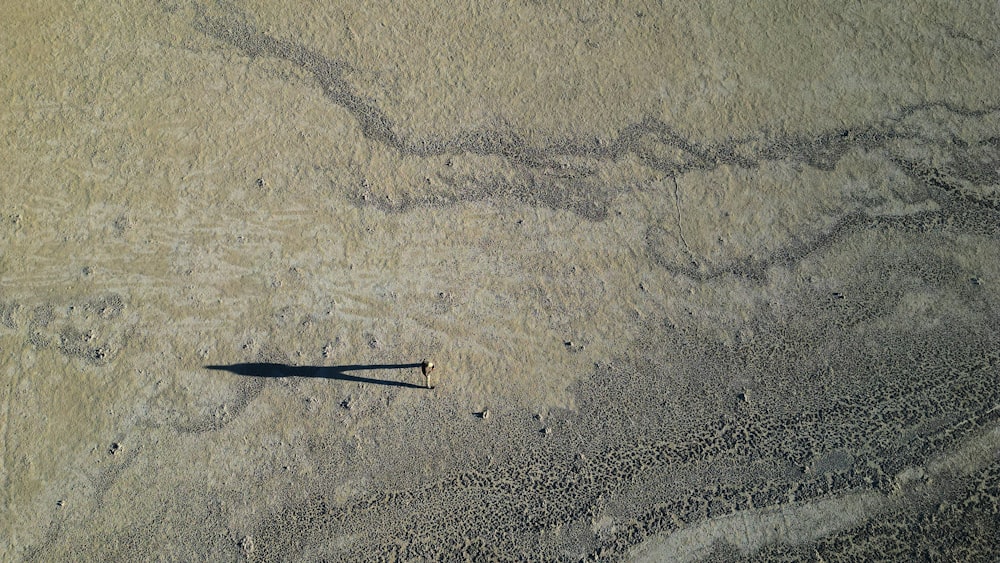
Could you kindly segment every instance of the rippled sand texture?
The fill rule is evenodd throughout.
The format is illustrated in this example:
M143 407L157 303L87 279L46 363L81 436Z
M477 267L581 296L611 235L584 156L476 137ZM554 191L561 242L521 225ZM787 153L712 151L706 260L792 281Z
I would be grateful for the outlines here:
M526 2L500 8L318 2L165 2L132 5L7 3L0 7L0 164L0 425L0 558L7 560L581 560L979 560L991 558L1000 531L1000 70L997 2L751 3L752 8L702 7L693 2L613 4ZM431 391L414 363L435 360Z

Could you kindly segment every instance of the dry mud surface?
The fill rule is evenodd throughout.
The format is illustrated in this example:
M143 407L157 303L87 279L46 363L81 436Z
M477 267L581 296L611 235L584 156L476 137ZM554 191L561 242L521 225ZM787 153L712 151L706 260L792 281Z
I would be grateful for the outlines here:
M638 2L630 3L531 2L453 7L446 3L164 2L6 3L0 8L0 167L0 503L0 558L13 561L164 560L993 560L1000 531L1000 21L997 2L755 3ZM414 364L434 359L431 390Z

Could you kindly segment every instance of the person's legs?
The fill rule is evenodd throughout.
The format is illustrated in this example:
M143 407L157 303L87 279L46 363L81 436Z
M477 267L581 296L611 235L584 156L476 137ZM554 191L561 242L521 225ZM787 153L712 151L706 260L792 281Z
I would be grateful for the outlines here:
M434 368L434 363L426 359L421 362L421 371L425 378L425 387L429 389L433 388L430 384L430 374Z

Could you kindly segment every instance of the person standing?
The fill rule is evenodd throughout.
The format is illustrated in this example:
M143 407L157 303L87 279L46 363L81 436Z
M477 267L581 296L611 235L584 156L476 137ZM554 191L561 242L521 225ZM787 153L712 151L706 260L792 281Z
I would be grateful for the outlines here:
M434 389L430 384L430 374L433 370L435 366L433 362L425 359L420 363L421 372L425 378L425 387L429 389Z

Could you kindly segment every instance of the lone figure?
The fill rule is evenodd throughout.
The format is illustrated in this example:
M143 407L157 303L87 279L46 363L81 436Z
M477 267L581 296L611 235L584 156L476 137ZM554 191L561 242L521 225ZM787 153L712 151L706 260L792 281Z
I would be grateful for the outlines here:
M425 387L429 389L434 389L430 384L430 374L433 370L435 366L433 362L425 359L420 364L421 373L425 376Z

